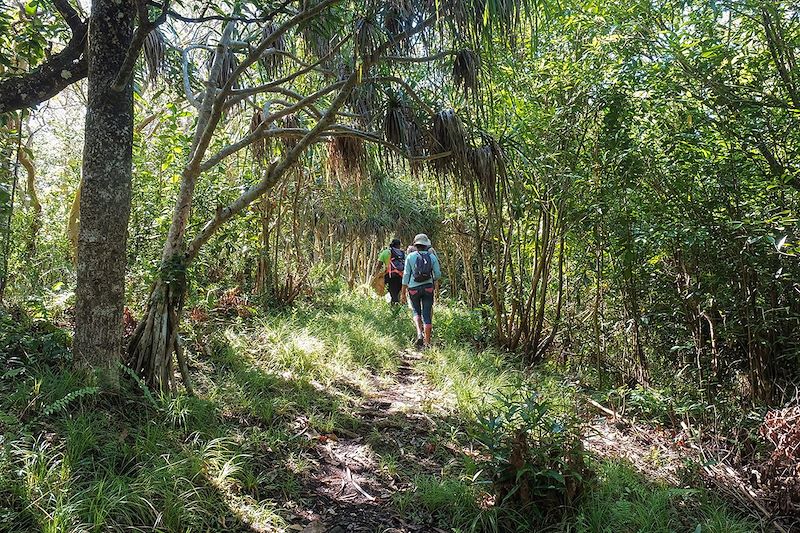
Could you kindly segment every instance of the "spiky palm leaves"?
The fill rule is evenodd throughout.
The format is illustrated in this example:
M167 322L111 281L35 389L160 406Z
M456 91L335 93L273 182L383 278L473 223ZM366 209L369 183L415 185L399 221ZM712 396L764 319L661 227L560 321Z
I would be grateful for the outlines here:
M165 60L165 45L163 36L156 26L147 36L143 44L143 53L147 71L147 78L150 83L156 80L163 69Z
M468 134L464 125L454 110L450 109L441 111L435 115L431 133L433 140L432 153L451 153L446 157L432 160L433 170L450 175L456 184L465 188L474 186L478 189L485 203L491 207L495 207L497 202L497 192L506 186L506 172L505 157L500 146L494 138L487 134L480 134L480 144L476 145Z
M374 111L377 106L377 96L374 84L370 83L363 83L355 87L351 92L348 98L348 104L352 112L356 116L356 120L360 126L367 128L371 125Z
M356 137L343 136L332 138L328 143L328 154L327 163L330 175L336 178L341 186L355 185L360 187L367 167L367 153L364 140Z
M271 137L263 137L251 143L251 148L254 160L259 163L263 163L266 158L270 155L271 149ZM294 114L290 114L279 119L280 127L284 129L298 129L302 128L301 120ZM263 124L266 115L265 111L258 109L252 114L249 129L251 134L256 132ZM292 149L299 143L300 135L287 135L281 137L281 143L287 152Z
M468 154L471 170L471 175L482 196L485 204L491 207L497 206L497 193L499 188L505 187L506 172L505 157L501 147L493 137L483 134L481 146L470 149Z
M331 29L324 24L323 20L314 18L307 22L301 29L302 38L306 48L310 53L320 59L329 55L331 48L331 37L332 33Z
M359 19L356 23L356 52L359 57L369 57L386 42L386 36L381 25L375 16L369 16Z
M530 15L533 6L531 0L450 0L445 5L449 15L448 21L453 32L463 40L476 44L487 41L494 37L500 36L509 45L514 46L514 37L519 33L520 24L525 17Z
M433 142L431 152L435 154L449 152L449 156L437 159L433 161L434 168L440 171L455 171L466 167L468 162L467 157L467 133L463 123L453 109L446 109L435 114L433 118L433 125L431 131Z
M471 50L465 49L459 51L456 55L454 60L452 73L455 86L463 90L465 94L471 91L476 94L479 85L478 80L480 65L480 59L477 53Z
M287 44L285 34L281 34L273 40L270 46L270 50L266 51L260 62L268 76L273 78L277 77L284 59L282 52L287 52ZM279 27L273 22L269 22L262 28L262 39L268 39Z
M222 66L216 81L217 88L221 88L230 79L238 65L238 60L235 54L232 50L227 50L223 58ZM208 57L207 66L209 73L214 60L215 52L211 52ZM233 84L234 89L238 88L238 81L234 79Z
M262 137L254 142L251 146L254 159L258 162L263 161L266 155L267 147L266 139ZM264 121L264 113L258 108L252 115L250 123L250 133L255 133Z
M383 14L384 28L389 37L396 37L406 31L411 29L416 19L416 10L412 0L389 0L384 4ZM396 42L392 49L396 53L409 54L411 50L410 40L404 39Z
M387 91L386 111L384 116L383 125L384 138L389 142L405 151L409 156L420 156L424 154L426 149L426 143L424 133L415 112L403 94L395 91Z
M295 114L289 114L281 119L282 127L286 129L298 129L302 127L299 117ZM283 137L282 142L286 151L289 151L295 147L299 142L300 138L296 136L290 136L288 137Z

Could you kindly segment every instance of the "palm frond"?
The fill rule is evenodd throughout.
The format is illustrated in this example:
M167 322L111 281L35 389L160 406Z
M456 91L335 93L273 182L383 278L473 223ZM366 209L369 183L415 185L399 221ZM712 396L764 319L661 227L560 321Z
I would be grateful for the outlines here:
M258 162L262 162L265 158L267 145L266 144L266 138L262 138L252 143L251 147L254 159ZM250 125L250 133L255 132L263 122L264 118L263 112L259 109L252 114Z
M343 187L353 184L360 187L366 170L367 162L367 153L364 140L356 137L343 136L332 138L328 143L328 156L327 163L330 175L335 178Z
M390 37L395 37L412 28L415 21L415 7L412 0L389 0L384 4L383 15L384 28ZM409 39L402 39L393 46L393 52L406 55L410 53L411 45Z
M461 120L453 109L446 109L435 114L431 131L432 139L431 154L450 152L449 156L433 160L433 168L438 171L454 171L468 167L467 148L467 133Z
M407 105L401 95L393 91L389 91L383 125L384 136L386 140L397 146L403 147L407 145L407 134L409 126L409 115Z
M481 146L470 150L469 155L472 176L485 204L493 208L497 206L497 194L506 183L506 173L505 156L498 142L491 136L487 134L481 134L482 142Z
M459 51L456 55L453 65L453 69L452 73L455 86L463 90L465 94L471 91L476 94L478 87L478 80L480 65L480 58L477 53L471 50L465 49Z
M287 46L285 34L281 34L273 41L270 47L272 50L267 51L260 61L261 64L269 77L276 78L285 57L279 52L287 52ZM272 22L268 22L262 29L262 38L267 39L276 31L278 27L276 23Z
M367 16L359 19L356 23L356 50L358 55L362 57L369 57L381 46L386 42L387 38L381 26L375 17L371 16Z
M301 35L307 50L313 55L319 59L325 57L330 53L331 47L331 31L323 22L321 18L316 17L309 20L300 30Z
M376 91L374 83L366 83L358 84L351 92L348 97L348 104L352 112L357 118L357 122L363 127L368 127L372 124L373 113L377 105Z
M152 82L156 81L164 67L165 59L165 46L163 36L157 27L148 33L143 45L143 52L147 70L147 75L148 81Z
M302 127L299 117L295 114L289 114L282 118L281 120L283 128L292 129L298 129ZM299 143L299 137L284 137L282 141L287 152L292 149Z
M238 60L235 53L232 50L228 50L223 57L223 63L216 81L217 87L221 88L231 77L238 65ZM207 63L207 68L210 74L211 67L213 63L215 52L210 52ZM238 88L238 81L234 79L233 87L234 89Z
M450 27L462 40L476 44L486 42L499 36L511 49L515 46L516 38L524 28L521 23L530 16L533 7L532 0L452 0L445 6L448 11Z

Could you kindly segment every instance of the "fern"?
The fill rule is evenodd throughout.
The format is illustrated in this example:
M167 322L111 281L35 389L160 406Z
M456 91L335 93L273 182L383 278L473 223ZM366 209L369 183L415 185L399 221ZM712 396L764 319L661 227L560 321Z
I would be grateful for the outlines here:
M49 416L54 413L65 408L74 401L85 396L95 395L99 393L99 387L91 386L75 390L67 394L63 397L46 407L42 412L42 416Z

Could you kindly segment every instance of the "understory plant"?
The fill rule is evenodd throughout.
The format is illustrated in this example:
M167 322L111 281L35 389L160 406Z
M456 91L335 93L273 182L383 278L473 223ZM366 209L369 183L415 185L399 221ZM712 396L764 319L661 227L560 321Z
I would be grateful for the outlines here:
M581 492L588 472L576 420L571 414L556 412L548 401L529 387L523 386L508 394L500 393L493 396L495 402L485 415L479 416L475 438L484 447L484 454L478 465L488 474L496 505L518 514L534 514L544 518L572 503Z

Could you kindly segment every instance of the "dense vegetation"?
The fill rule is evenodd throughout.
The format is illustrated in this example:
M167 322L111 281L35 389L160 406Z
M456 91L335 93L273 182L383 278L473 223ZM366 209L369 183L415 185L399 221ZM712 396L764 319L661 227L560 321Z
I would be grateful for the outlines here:
M529 530L536 527L585 531L749 531L788 524L800 509L800 435L797 430L800 371L800 17L793 3L774 0L647 2L475 0L365 2L123 2L121 22L92 26L81 2L46 0L0 8L0 455L0 521L24 530L284 528L311 520L303 511L325 506L314 484L320 445L368 443L376 475L395 488L382 511L425 526L478 531ZM434 326L438 346L410 364L405 353L412 326L402 310L390 311L367 290L378 253L394 235L407 242L419 231L431 235L445 274ZM419 436L408 419L388 433L365 413L394 385L404 391L406 371L423 381L426 400L409 410L432 422ZM612 452L593 442L595 403L660 458ZM119 36L117 49L93 47L92 33ZM721 498L701 488L708 483L737 488ZM110 0L95 0L92 10L117 9Z

